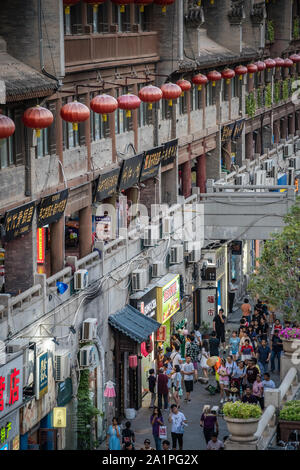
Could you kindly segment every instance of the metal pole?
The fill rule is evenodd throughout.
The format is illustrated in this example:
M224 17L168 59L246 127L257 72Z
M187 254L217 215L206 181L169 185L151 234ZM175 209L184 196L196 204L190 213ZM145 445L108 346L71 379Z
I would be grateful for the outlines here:
M178 3L178 53L178 57L180 61L183 61L184 55L184 50L183 23L183 0L179 0Z

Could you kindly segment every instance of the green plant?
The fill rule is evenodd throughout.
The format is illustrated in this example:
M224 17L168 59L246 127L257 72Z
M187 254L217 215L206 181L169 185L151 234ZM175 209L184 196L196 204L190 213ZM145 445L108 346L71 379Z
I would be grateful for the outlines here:
M287 215L283 218L285 225L281 233L271 234L272 238L265 242L262 255L259 259L259 266L251 276L248 288L249 292L253 295L263 299L277 310L283 312L285 318L295 321L300 321L300 296L299 281L300 267L299 263L300 255L300 197L298 196L295 203Z
M272 103L272 90L270 82L265 88L265 103L266 107L271 107Z
M233 403L232 402L228 402L223 406L223 410L224 416L234 418L245 419L256 418L260 418L262 411L259 405L250 404L246 403L243 403L239 401L237 401Z
M282 94L283 100L287 100L289 97L289 79L285 79L283 83Z
M292 421L300 421L300 400L293 400L286 403L281 410L279 416L281 420Z
M256 92L256 96L257 106L258 109L262 107L263 103L262 105L262 88L258 88Z
M250 92L246 98L246 113L251 117L253 117L255 115L256 109L256 103L255 98L253 90L252 92Z
M81 370L80 381L77 396L78 401L77 414L77 422L78 444L78 449L83 450L90 449L93 445L91 442L91 427L93 419L100 413L98 409L94 406L90 397L89 386L89 370Z
M274 91L274 101L276 104L279 103L280 99L280 93L281 83L282 82L279 81L275 82Z
M293 39L295 40L299 38L299 25L300 27L299 18L297 17L295 17L293 23Z
M268 20L270 21L267 21L267 40L271 42L273 42L275 38L275 33L274 24L272 20Z

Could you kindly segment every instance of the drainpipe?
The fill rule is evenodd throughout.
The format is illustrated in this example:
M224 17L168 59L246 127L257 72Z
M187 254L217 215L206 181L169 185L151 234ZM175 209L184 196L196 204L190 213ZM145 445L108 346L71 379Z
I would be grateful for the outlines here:
M179 61L183 61L184 57L184 45L183 26L184 17L183 6L183 0L179 0L178 3L178 59Z

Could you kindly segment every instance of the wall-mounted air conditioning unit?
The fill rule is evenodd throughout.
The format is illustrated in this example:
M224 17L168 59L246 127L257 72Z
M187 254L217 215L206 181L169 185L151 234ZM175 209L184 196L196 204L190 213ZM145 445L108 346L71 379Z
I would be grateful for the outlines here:
M162 277L165 273L165 265L163 261L160 261L153 263L152 268L152 277L156 278L157 277Z
M298 170L300 170L300 156L296 156L289 158L289 167L293 168L297 171Z
M173 245L170 250L170 264L179 264L183 262L184 256L184 247L181 243L180 245Z
M59 351L55 352L55 381L60 382L65 381L70 375L70 353L67 349L63 351Z
M89 367L95 364L96 360L96 356L95 347L94 345L88 345L90 346L85 346L79 350L79 363L80 367Z
M235 176L235 184L238 185L247 185L249 182L249 174L247 173L242 173Z
M168 237L174 232L174 221L173 217L164 217L162 220L162 236L163 238Z
M152 226L148 226L144 228L144 232L143 241L145 247L148 247L155 246L155 245L159 239L159 226L153 225Z
M294 168L288 168L287 180L287 184L290 185L294 185L295 183L295 172Z
M264 170L259 170L255 172L254 181L254 185L266 185L266 171Z
M201 255L201 253L200 249L193 248L191 252L189 253L188 258L188 262L191 263L198 263L196 262L200 261Z
M84 341L89 341L95 339L97 336L97 328L98 322L96 318L89 318L85 320L84 320L82 324L82 330L81 339Z
M84 289L88 287L88 271L83 269L81 269L74 272L74 289L76 290L80 290Z
M266 171L267 172L271 172L272 168L274 165L274 161L272 159L268 159L263 162L262 163L262 169Z
M293 144L287 144L285 145L284 146L284 158L286 158L292 156L294 151Z
M146 288L148 280L147 271L146 269L141 269L132 272L132 290L134 291L138 291L143 290Z

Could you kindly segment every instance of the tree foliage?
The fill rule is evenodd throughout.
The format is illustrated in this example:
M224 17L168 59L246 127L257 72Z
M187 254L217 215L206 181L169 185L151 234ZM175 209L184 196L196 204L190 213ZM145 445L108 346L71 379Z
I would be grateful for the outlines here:
M253 296L257 296L271 305L277 310L283 313L285 318L292 320L300 321L300 219L300 197L297 197L296 203L284 218L285 226L280 234L272 234L272 238L265 242L262 256L258 259L259 265L256 271L251 276L249 287L249 291Z

